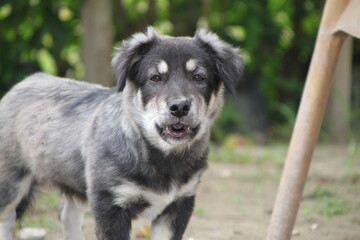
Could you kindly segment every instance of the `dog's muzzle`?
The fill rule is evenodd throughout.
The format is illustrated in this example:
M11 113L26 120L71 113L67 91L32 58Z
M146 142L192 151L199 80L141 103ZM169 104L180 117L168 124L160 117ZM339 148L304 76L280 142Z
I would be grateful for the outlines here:
M181 144L186 143L192 140L196 135L200 127L200 124L195 124L192 117L190 113L192 102L188 99L173 99L168 102L167 107L168 114L168 118L165 122L155 124L158 133L162 139L171 144Z
M184 143L192 140L196 135L199 129L199 125L193 128L181 122L176 122L178 123L167 125L166 125L162 127L157 124L155 125L158 133L164 140L170 143L176 144L177 143Z

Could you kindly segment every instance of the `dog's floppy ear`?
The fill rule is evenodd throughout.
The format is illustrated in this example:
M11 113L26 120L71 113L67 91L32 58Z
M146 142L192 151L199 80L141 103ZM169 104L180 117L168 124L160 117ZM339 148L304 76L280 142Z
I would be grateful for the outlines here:
M118 48L113 57L112 62L112 66L115 76L117 83L117 87L118 91L122 91L124 88L130 71L134 64L138 62L151 48L155 43L158 38L158 35L153 27L148 27L146 33L138 33L133 35L130 39L123 41L120 48Z
M196 32L194 39L199 42L201 47L205 48L210 54L214 56L215 62L219 76L219 77L224 84L226 88L229 92L233 94L235 93L237 84L240 80L244 66L242 57L241 57L239 49L233 47L219 39L217 35L204 29L201 29Z

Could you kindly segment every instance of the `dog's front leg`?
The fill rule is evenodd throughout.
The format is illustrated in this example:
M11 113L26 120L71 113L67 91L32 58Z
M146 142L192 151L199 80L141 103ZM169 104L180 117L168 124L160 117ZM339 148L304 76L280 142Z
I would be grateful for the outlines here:
M154 220L152 224L151 235L151 240L181 240L185 230L190 218L193 211L194 203L195 199L194 195L189 197L184 197L179 199L171 204L165 209L163 213Z
M63 197L61 210L60 214L60 218L61 220L63 232L65 240L81 240L82 238L82 230L83 220L85 212L85 203L81 200L78 199L74 197L68 196L64 194Z
M120 207L113 204L111 194L104 192L98 193L93 193L90 202L91 207L94 214L96 227L96 235L99 240L129 240L130 238L131 221L130 214L124 209Z

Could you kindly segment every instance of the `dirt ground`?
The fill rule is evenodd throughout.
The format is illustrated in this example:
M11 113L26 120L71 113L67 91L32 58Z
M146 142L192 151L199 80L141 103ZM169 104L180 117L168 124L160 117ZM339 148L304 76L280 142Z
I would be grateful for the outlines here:
M195 210L184 237L183 240L254 240L265 239L268 224L282 169L282 165L286 152L286 146L260 147L252 146L238 148L229 156L223 159L214 159L223 155L216 152L225 150L213 148L210 158L209 168L204 175L198 191ZM292 239L297 240L360 240L360 156L359 145L354 144L347 146L320 146L316 149ZM47 229L47 240L58 240L62 239L60 224L57 219L56 203L58 200L49 197L42 201L29 218L24 220L23 226L41 226ZM94 231L94 223L90 213L85 217L84 235L86 240L95 240ZM140 229L150 224L141 220L135 222L133 226L133 240Z

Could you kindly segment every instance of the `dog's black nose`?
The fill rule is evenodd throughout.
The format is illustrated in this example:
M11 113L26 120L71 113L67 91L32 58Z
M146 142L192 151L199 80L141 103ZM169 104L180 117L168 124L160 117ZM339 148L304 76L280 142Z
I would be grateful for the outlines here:
M187 115L190 110L191 104L191 102L187 100L173 100L168 103L169 109L172 115L180 118Z

